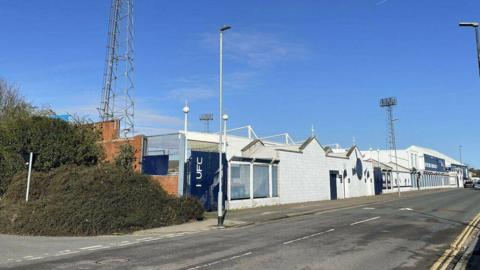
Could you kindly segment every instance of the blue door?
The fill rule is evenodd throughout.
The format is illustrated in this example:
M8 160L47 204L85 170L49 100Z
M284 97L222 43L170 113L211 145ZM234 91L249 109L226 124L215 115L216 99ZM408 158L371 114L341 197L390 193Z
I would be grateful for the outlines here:
M383 177L381 169L379 167L375 167L374 170L374 183L375 195L377 195L382 194L383 186Z
M330 186L331 200L336 200L337 198L337 178L338 172L332 172L331 170L330 175Z

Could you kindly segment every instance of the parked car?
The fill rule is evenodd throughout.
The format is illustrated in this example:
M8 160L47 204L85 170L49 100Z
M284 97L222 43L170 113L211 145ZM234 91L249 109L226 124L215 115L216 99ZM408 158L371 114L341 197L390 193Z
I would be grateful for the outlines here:
M474 184L473 181L465 181L464 184L464 188L472 188Z
M473 188L477 190L477 189L480 190L480 181L476 181L473 185Z

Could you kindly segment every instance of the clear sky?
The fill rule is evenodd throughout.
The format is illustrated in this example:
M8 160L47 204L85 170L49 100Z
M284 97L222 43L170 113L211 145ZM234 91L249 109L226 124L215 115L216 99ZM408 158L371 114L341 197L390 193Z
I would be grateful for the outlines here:
M406 147L413 144L433 148L458 159L458 146L463 145L463 161L480 168L480 131L479 118L480 82L476 59L473 29L457 27L459 21L480 21L480 2L476 0L421 0L397 0L289 1L273 0L251 1L180 1L135 0L135 39L136 119L137 129L147 135L182 129L184 100L188 99L191 109L191 129L202 130L204 125L197 119L201 113L218 113L218 28L226 23L233 27L224 35L225 57L225 109L230 115L229 127L236 127L251 124L260 136L289 132L297 141L307 138L313 123L317 136L322 144L338 143L350 147L353 138L362 149L385 148L385 113L377 106L381 97L397 96L399 104L396 109L398 147ZM101 94L110 0L24 0L20 1L0 0L0 77L18 85L27 99L38 105L49 105L59 113L75 113L96 119ZM217 130L217 120L210 127Z

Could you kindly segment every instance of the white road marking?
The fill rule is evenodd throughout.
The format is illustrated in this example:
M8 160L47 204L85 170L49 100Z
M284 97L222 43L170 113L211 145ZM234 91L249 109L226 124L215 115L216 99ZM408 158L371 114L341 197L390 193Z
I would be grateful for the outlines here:
M27 259L28 260L33 260L42 259L45 257L34 257Z
M81 251L69 251L67 252L58 253L52 256L56 256L54 257L59 256L60 256L72 254L78 253Z
M103 246L101 245L94 245L96 246L93 246L83 247L79 249L81 250L93 249L98 248Z
M330 232L334 231L336 229L329 229L329 230L313 234L299 238L293 240L287 241L283 243L285 245L293 243L299 241L303 240L316 236L324 234Z
M143 238L137 239L137 241L142 241L151 239L154 237L147 237Z
M378 219L381 217L379 216L372 218L356 222L355 222L349 225L351 226L362 223Z
M137 243L133 242L126 241L126 242L118 244L118 246L123 246L135 244Z
M24 256L23 258L26 259L35 257L33 256Z
M120 243L129 243L131 241L123 241Z
M366 207L362 209L366 210L373 210L376 208L370 207Z
M190 268L187 270L192 270L204 268L209 267L215 265L219 263L231 261L242 257L248 256L252 254L252 252L248 252L243 254L233 256L231 257L216 261L206 264L197 266L195 267Z
M403 211L413 211L413 209L409 208L401 208L398 210Z

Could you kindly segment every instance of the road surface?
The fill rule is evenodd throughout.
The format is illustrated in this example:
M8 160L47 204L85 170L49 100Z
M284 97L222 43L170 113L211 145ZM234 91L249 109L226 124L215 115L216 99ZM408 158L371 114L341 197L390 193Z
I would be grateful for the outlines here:
M110 249L100 249L87 252L0 266L7 269L252 269L428 269L480 210L480 191L461 189L430 194L329 212L267 222L239 228L209 231Z

